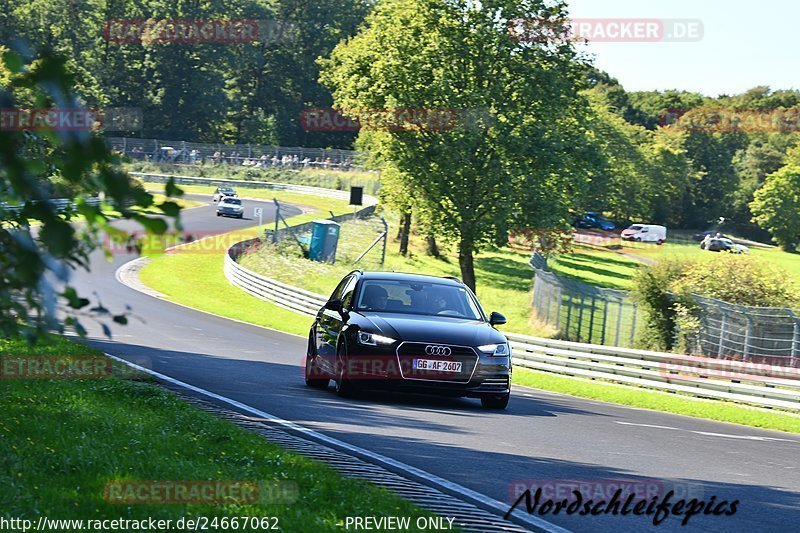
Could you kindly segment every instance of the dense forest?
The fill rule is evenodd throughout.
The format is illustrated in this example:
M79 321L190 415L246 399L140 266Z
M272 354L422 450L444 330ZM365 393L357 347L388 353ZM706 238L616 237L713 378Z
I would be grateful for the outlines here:
M308 108L333 106L332 89L320 83L320 58L328 57L339 42L355 34L377 1L367 0L180 0L171 3L158 0L0 0L0 45L25 50L48 49L65 57L76 81L76 91L88 107L133 107L142 111L142 129L113 134L190 141L254 143L290 146L353 148L357 133L306 131L301 124L301 113ZM800 92L757 87L738 95L709 96L679 91L627 92L612 76L586 65L582 94L588 103L587 135L599 154L577 179L587 184L572 209L602 211L619 221L644 220L680 228L707 228L723 217L742 235L765 240L769 234L754 225L751 203L768 176L793 163L792 149L798 142L798 115L786 114L800 103ZM110 22L153 20L255 20L261 29L259 38L244 42L169 42L162 39L109 39ZM719 123L719 115L759 116L759 128ZM699 110L709 111L698 120L683 120ZM764 213L759 219L768 228Z

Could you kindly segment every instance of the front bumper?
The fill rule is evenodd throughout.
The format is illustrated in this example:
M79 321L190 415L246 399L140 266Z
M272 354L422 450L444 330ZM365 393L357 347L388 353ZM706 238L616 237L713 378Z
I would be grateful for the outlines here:
M410 345L419 344L425 347L425 343L401 343L395 346L383 348L359 345L353 353L348 354L347 371L347 378L366 388L394 389L461 397L472 397L495 396L509 393L512 369L510 356L498 357L485 354L472 347L450 346L453 350L460 349L448 356L432 356L419 353ZM456 361L462 363L461 372L439 372L414 370L413 359L439 360L449 362Z

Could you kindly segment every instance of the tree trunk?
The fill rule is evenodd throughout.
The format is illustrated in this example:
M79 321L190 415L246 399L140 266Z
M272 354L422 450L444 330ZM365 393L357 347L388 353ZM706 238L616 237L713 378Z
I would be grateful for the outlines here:
M441 257L440 256L440 252L434 236L430 234L427 238L427 255L437 258Z
M411 220L412 214L410 210L404 214L402 223L401 228L402 231L400 241L400 254L404 256L408 254L409 237L411 224Z
M474 269L473 246L472 241L467 241L462 237L459 246L459 265L460 265L462 281L475 293L476 283Z

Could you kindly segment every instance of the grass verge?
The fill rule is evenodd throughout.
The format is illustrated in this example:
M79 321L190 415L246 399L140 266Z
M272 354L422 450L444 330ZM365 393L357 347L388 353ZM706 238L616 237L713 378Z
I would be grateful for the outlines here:
M178 253L163 255L156 258L139 272L139 278L143 283L167 296L171 301L197 309L221 315L230 318L307 337L311 323L311 319L254 297L231 285L225 277L223 270L224 262L224 250L217 250L213 253L196 253L200 244L183 247ZM255 237L257 230L251 229L229 234L225 242L233 243Z
M714 400L705 400L683 395L623 386L617 384L556 375L523 368L515 367L513 379L514 383L534 388L612 403L706 419L794 433L800 433L800 417L791 414L740 405L729 402Z
M1 516L33 520L34 525L42 514L52 519L131 520L192 518L201 517L276 517L281 531L341 531L345 516L409 516L413 525L417 516L431 516L410 503L364 482L343 477L324 465L285 450L252 433L186 404L169 392L129 373L123 365L116 365L112 377L101 379L0 379L0 410L0 502ZM105 484L139 480L174 481L207 480L296 484L297 499L291 504L262 501L255 504L117 504L104 500ZM9 357L103 355L57 336L32 350L22 341L0 340L0 364Z

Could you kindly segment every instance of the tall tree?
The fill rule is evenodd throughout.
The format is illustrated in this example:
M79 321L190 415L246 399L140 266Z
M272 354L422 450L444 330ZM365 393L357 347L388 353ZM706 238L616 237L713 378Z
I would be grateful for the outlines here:
M552 227L565 219L575 192L583 190L585 135L583 121L586 105L578 93L584 70L578 67L574 49L567 40L536 43L514 37L508 30L512 21L525 18L565 18L564 5L540 0L489 0L478 3L449 0L387 0L379 3L357 35L336 47L330 57L322 62L322 81L333 89L335 106L381 129L381 120L374 120L375 110L384 110L384 151L391 163L413 182L421 203L436 216L444 235L457 241L462 280L470 287L475 288L474 255L482 245L499 241L510 226ZM410 108L427 113L427 117L455 109L458 120L434 126L412 114L398 125L395 110Z
M772 234L774 240L782 247L787 250L794 250L800 241L800 166L789 164L778 171L768 176L763 186L755 192L753 201L749 206L754 216L753 220Z

